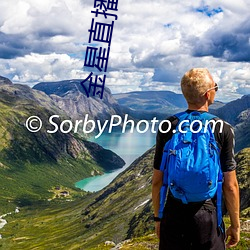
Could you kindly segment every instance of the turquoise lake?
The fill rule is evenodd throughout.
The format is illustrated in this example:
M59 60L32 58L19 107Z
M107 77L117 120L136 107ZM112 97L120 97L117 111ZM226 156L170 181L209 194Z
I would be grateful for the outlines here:
M79 181L74 185L78 188L82 189L86 191L94 192L100 190L109 184L116 176L127 168L131 163L154 145L155 143L156 134L148 130L147 132L142 134L135 131L131 134L129 131L124 133L118 132L106 133L102 135L98 138L90 138L90 141L97 143L103 147L111 150L120 156L126 163L124 167L113 172L109 173L105 173L104 175L91 177Z

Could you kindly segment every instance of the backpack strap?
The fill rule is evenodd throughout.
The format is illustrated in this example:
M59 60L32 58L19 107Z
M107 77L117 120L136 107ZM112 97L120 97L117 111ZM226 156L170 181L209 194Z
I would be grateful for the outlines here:
M181 112L174 115L177 119L178 117L179 122L185 119L189 114L187 111L183 111L185 112Z
M169 153L166 147L166 145L165 143L160 169L163 173L163 184L160 190L160 205L159 210L158 217L161 218L163 217L163 213L165 205L166 195L167 197L168 185L168 168L165 166L168 166L169 157ZM178 118L179 122L182 120L184 120L188 115L189 114L185 111L183 112L181 112L174 115L174 117Z
M168 185L164 185L164 183L160 190L160 205L158 215L158 216L161 220L163 217L163 212L164 210L166 197L168 189Z
M222 188L223 174L221 168L219 170L217 188L217 199L216 203L217 207L217 224L219 228L220 228L222 232L224 231L222 227Z
M168 167L167 169L169 157L169 153L166 147L166 145L165 143L160 169L163 173L163 184L160 190L160 204L158 216L159 218L163 218L163 213L165 205L165 202L168 190ZM183 112L181 112L174 115L174 117L178 118L179 122L178 123L182 120L184 120L188 115L189 114L185 111Z

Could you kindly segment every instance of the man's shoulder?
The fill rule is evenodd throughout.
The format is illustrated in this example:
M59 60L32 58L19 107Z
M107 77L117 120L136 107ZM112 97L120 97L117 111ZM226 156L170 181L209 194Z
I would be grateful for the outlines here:
M216 123L216 127L220 127L219 126L223 129L224 134L225 132L228 133L234 133L234 130L232 125L219 117L215 116L217 117L214 117L213 119Z

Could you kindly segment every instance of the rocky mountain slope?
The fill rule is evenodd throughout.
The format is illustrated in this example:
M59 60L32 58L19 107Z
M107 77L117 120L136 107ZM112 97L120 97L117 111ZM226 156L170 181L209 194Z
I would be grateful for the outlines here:
M103 121L110 118L113 114L121 115L123 114L118 103L111 94L110 90L106 86L105 88L102 100L99 96L91 96L88 98L83 88L80 84L81 80L64 80L66 81L52 82L43 82L39 83L32 88L34 89L42 91L51 97L58 107L66 112L68 116L74 119L83 119L86 114L88 114L90 119L98 120ZM88 88L87 83L85 83L87 90Z
M220 117L234 126L237 125L238 121L239 120L237 120L240 113L250 108L250 93L249 95L245 95L241 98L230 102L215 111L214 113Z
M237 123L235 127L236 144L235 148L236 152L237 152L243 148L250 147L250 106L249 108L241 112L238 116L236 121Z
M2 190L4 190L0 199L0 210L5 209L10 205L14 206L26 199L34 201L41 199L47 198L51 196L48 191L52 186L61 185L74 188L74 183L93 174L97 174L121 167L125 164L121 158L109 150L104 149L98 145L85 141L83 136L63 133L59 131L53 134L47 133L47 129L52 130L55 128L48 122L50 116L56 114L61 116L55 121L59 126L63 119L69 118L66 114L56 106L53 100L43 92L32 89L24 85L11 84L5 80L0 84L0 181ZM34 115L39 116L43 123L42 129L36 133L29 132L25 126L27 118Z
M212 114L213 113L219 117L230 123L234 128L235 132L235 137L236 141L235 152L237 152L242 149L250 146L250 118L249 114L250 110L250 95L246 95L241 98L228 103L222 107L216 110L213 110Z

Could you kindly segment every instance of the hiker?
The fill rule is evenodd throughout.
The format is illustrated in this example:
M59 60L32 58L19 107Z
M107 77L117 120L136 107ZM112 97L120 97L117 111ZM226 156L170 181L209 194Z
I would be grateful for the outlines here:
M171 130L164 134L164 125L162 131L158 131L156 141L156 147L154 161L154 169L152 181L152 196L154 211L155 228L157 236L160 240L159 247L160 250L186 250L190 249L205 250L220 250L236 246L240 238L239 205L239 189L236 177L236 163L234 157L234 146L235 144L233 128L227 123L218 118L214 117L208 113L208 106L213 103L218 86L214 81L208 70L203 68L195 68L185 73L181 81L181 88L188 105L186 112L168 118L172 125ZM214 132L210 136L215 142L215 147L219 147L219 153L213 153L213 159L207 159L215 162L207 165L208 170L212 172L211 181L207 185L215 185L216 189L204 193L204 200L200 200L196 196L181 188L173 181L171 182L170 178L179 178L176 167L171 165L177 164L182 168L186 169L188 164L195 165L198 161L198 168L203 168L205 164L206 159L212 157L203 153L198 153L199 159L193 154L193 161L183 153L178 163L174 158L166 158L169 157L176 157L178 154L177 150L169 150L169 144L177 148L176 143L172 140L180 140L182 135L178 131L186 131L182 127L179 130L180 120L192 116L211 118L216 121L220 120L220 123L216 123ZM221 211L220 185L223 189L223 196L230 219L231 224L225 232L220 209ZM199 183L199 179L194 179L185 172L184 177L179 184L186 183L198 193L203 191L200 190L205 181ZM196 143L192 138L195 136L201 136L188 133L190 138L178 145L185 145L190 144L190 146L199 151L199 147L208 147L205 142L199 141L198 147L192 146ZM161 196L164 187L167 187L166 204ZM184 146L180 146L181 150L185 150ZM168 154L163 161L163 156L168 153ZM186 157L184 164L183 161L182 157ZM214 197L207 198L210 194ZM166 170L160 169L165 166ZM200 173L201 177L205 173ZM163 153L165 146L166 152ZM221 124L223 126L220 132ZM212 169L218 169L217 172ZM211 164L211 170L209 170Z

